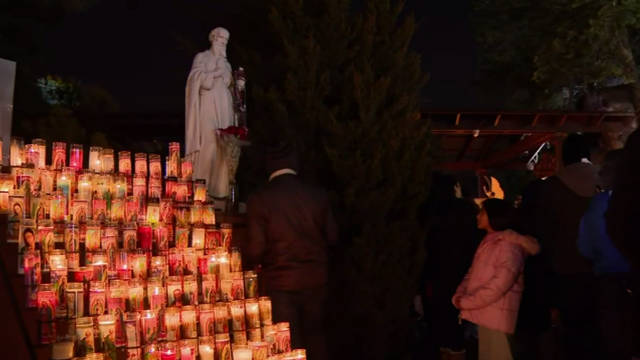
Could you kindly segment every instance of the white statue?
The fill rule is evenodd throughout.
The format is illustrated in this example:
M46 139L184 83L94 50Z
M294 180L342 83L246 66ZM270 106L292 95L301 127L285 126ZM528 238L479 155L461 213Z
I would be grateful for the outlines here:
M210 32L209 39L212 45L212 49L196 54L187 82L186 93L186 155L193 160L194 179L206 179L209 195L220 199L229 195L229 176L223 146L217 136L217 130L226 128L235 124L234 105L231 88L233 78L232 69L226 57L226 48L230 35L226 29L219 27Z

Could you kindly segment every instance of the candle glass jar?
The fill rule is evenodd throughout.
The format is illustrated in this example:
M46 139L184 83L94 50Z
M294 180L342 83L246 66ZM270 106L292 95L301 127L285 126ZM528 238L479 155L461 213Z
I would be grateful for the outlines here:
M83 166L83 150L84 146L81 144L71 144L70 163L70 167L74 169L75 171L79 171L82 170Z
M167 171L168 176L175 177L180 177L180 143L175 142L171 142L169 145L169 165Z
M111 280L109 284L107 302L108 313L116 317L116 325L115 340L116 346L125 346L125 339L123 317L126 310L126 299L128 294L126 292L126 282L119 280Z
M110 173L114 171L114 153L113 149L103 149L101 155L101 170L104 172Z
M141 312L142 338L142 339L145 344L150 344L156 342L158 338L158 321L156 316L156 312L152 310L145 310Z
M224 223L220 224L222 240L221 247L228 249L231 247L233 233L232 224L226 223Z
M204 202L207 200L206 197L207 190L206 189L206 180L202 179L196 179L194 185L194 201Z
M165 309L165 323L167 332L166 335L166 341L177 341L181 339L181 326L180 328L181 320L181 312L179 308L174 308L170 307Z
M102 315L98 317L98 323L102 347L109 360L117 360L116 351L117 342L116 341L116 317L112 315Z
M124 321L125 331L127 340L126 345L129 348L136 348L142 345L141 336L141 323L140 314L137 312L129 312L125 314Z
M249 299L245 301L245 305L246 319L247 327L251 329L260 328L261 324L258 299Z
M203 274L202 277L202 286L203 300L205 304L213 304L216 300L216 296L218 288L215 274Z
M258 277L256 272L252 271L245 271L244 274L244 282L245 298L258 298Z
M145 153L136 153L135 156L135 175L137 176L141 176L146 178L148 175L147 158L147 154Z
M38 287L41 283L41 262L40 251L36 250L26 250L23 255L24 281L27 293L26 308L34 308L38 306L37 301L37 291Z
M199 336L213 336L215 333L215 323L214 304L202 304L198 306L198 310Z
M144 347L145 355L145 360L163 360L165 359L161 359L161 355L160 351L159 346L158 344L149 344ZM170 359L168 360L172 360L174 359Z
M125 175L120 173L115 175L114 176L112 193L112 197L116 199L125 199L127 194L127 180Z
M221 280L230 280L232 279L229 259L229 255L227 252L222 251L218 252L217 251L217 255L219 266L219 271L220 275L219 276Z
M203 214L203 203L200 201L195 201L190 207L190 220L192 224L197 225L203 225L202 212Z
M260 317L261 325L264 326L272 325L272 306L271 299L266 296L258 298Z
M67 199L61 190L59 190L54 192L51 198L50 204L51 204L50 212L50 216L52 221L57 223L65 221L67 208Z
M116 223L108 223L102 228L101 235L101 243L102 249L106 249L109 261L109 268L114 270L116 265L115 263L116 255L115 251L117 248L118 226Z
M183 158L181 161L181 177L183 181L188 181L192 180L193 170L193 164L190 159Z
M243 273L241 272L233 272L232 275L232 281L231 296L232 300L243 300L245 299L244 292L244 288Z
M171 307L175 306L176 307L181 307L183 304L182 278L179 276L168 276L166 282L167 293L168 301L168 306Z
M163 279L167 276L167 271L166 256L155 256L151 258L150 277L154 277L158 278Z
M155 246L154 250L154 254L166 256L168 251L169 245L169 228L165 223L161 222L154 226L154 231L153 229L154 237L154 242Z
M169 265L169 275L174 276L179 276L184 275L184 266L183 253L183 249L179 248L170 248L168 257Z
M84 291L83 284L75 282L70 282L66 284L67 316L72 319L84 316Z
M55 314L56 312L58 299L54 288L52 284L42 284L38 286L37 296L39 331L39 339L41 344L50 344L55 338Z
M277 328L276 343L278 352L280 353L291 352L291 345L290 328L288 322L282 322L276 324Z
M160 360L176 360L177 358L177 343L175 342L164 342L159 344L160 348Z
M98 172L102 171L101 157L102 151L102 147L90 147L89 162L89 169Z
M138 201L141 199L146 200L147 196L147 180L146 176L136 174L134 178L133 179L133 197Z
M232 302L230 306L231 316L232 321L231 322L231 327L232 331L246 331L245 310L245 306L244 301L237 300Z
M38 150L39 150L38 146L34 144L27 144L25 147L25 164L28 165L32 165L37 168L39 165L39 154Z
M96 281L101 282L106 284L107 279L108 259L108 255L106 250L98 249L93 250L92 257L92 264L91 264L93 271L93 280Z
M249 342L249 346L252 352L252 360L266 360L269 354L269 343L260 341L256 341L254 342Z
M215 338L215 347L216 359L225 359L231 358L230 353L231 355L231 344L230 337L228 333L216 333Z
M80 356L86 356L84 355L95 353L96 349L94 338L94 325L92 317L81 317L76 320L76 337L78 341L78 351Z
M130 279L128 287L128 311L133 312L138 312L144 310L144 304L145 284L144 280L138 279Z
M92 316L96 316L103 315L106 311L107 308L106 303L107 303L106 296L106 283L101 281L91 281L90 285L89 306L89 314Z
M127 280L131 279L131 269L130 262L131 264L130 255L130 251L126 249L116 249L115 252L115 267L117 271L118 275L118 279L123 280Z
M195 248L185 248L183 249L184 271L184 275L197 275L197 270L198 256Z
M152 277L148 279L147 286L147 296L149 303L150 309L158 311L162 308L166 307L166 292L164 287L162 278Z
M67 259L67 263L69 268L74 269L79 268L80 264L79 258L80 232L80 227L78 223L67 223L64 234L65 242L65 248Z
M67 144L63 142L54 142L52 149L53 154L52 157L52 165L55 170L62 170L66 165L66 154Z
M183 338L188 339L196 339L198 335L197 330L197 322L196 307L192 306L183 306L181 312L181 316L182 332Z
M40 169L44 169L46 166L46 141L43 139L33 139L32 142L37 148L37 149L39 156L39 160L37 166Z
M195 225L192 230L192 247L198 250L203 250L205 247L205 228L201 225Z
M215 303L214 306L214 318L215 322L214 325L214 329L215 333L229 333L229 324L230 314L229 305L226 303Z
M185 305L191 305L198 306L198 285L197 276L189 275L191 276L183 276L183 299Z
M149 157L149 177L158 179L162 178L161 156L157 154L150 154Z
M147 252L142 249L136 249L131 252L130 257L130 262L133 273L133 278L143 279L147 279L148 275L148 261Z
M93 173L89 170L85 170L78 178L78 192L79 198L88 201L92 200L93 190Z
M51 359L58 359L65 360L74 358L76 340L75 335L65 335L67 336L57 338L57 341L52 344L51 353Z
M86 265L92 265L94 261L93 259L94 253L100 249L100 232L101 228L99 222L91 220L88 220L85 229L85 247L87 256L86 257ZM100 253L105 257L101 259L106 264L108 261L105 251Z
M93 197L92 202L92 219L99 222L103 225L107 220L107 197L100 194L97 190Z
M122 229L123 237L123 248L128 250L132 250L137 248L137 232L136 223L132 222L124 224Z
M214 360L215 348L215 341L213 335L206 335L198 337L198 352L201 360Z
M131 175L132 171L131 157L131 153L128 151L120 151L118 154L118 170L119 172L127 175Z
M151 198L156 199L160 199L162 196L162 178L155 178L151 177L149 178L148 189L148 197Z
M137 229L137 239L139 240L140 248L148 251L152 250L153 237L151 224L144 222L140 223Z

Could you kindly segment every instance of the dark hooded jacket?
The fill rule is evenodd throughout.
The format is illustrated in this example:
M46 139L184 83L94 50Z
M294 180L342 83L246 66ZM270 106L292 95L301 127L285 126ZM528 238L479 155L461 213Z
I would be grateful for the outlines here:
M635 221L637 217L637 210L640 203L640 130L635 130L628 138L616 171L612 194L605 217L609 236L614 245L636 270L640 270L640 226Z
M589 206L591 197L596 194L599 183L598 168L589 162L577 162L566 166L555 175L546 179L541 186L539 202L536 211L537 233L547 265L552 273L566 275L583 273L590 271L590 263L580 255L577 245L578 233L581 219Z

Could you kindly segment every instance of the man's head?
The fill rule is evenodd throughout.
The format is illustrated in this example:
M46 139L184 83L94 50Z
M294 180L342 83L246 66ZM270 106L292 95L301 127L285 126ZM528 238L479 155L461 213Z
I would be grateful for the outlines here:
M211 42L213 51L215 55L225 57L226 59L226 49L228 41L229 41L230 35L229 31L221 27L218 27L211 31L209 37L209 41Z
M562 157L563 165L566 166L576 163L580 163L584 159L591 160L591 148L589 143L583 135L577 134L569 134L563 143L562 152Z
M296 151L290 143L281 141L281 142L269 144L266 149L265 154L266 169L268 174L272 174L276 171L284 169L291 169L297 172L299 169L299 160Z
M614 176L617 167L623 151L622 149L608 151L605 156L599 173L604 189L607 190L611 189L613 184Z

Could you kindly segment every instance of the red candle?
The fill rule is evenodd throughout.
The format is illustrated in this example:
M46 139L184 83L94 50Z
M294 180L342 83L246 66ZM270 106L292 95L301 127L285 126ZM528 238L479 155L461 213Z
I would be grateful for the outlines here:
M138 239L141 248L147 250L151 250L152 248L153 237L152 234L152 229L151 225L147 223L139 224L137 231L138 231Z
M82 170L83 166L83 145L81 144L72 144L71 146L70 161L70 167L74 168L77 172L78 171Z
M167 350L167 351L161 353L161 360L176 360L176 354L175 352L171 350Z

